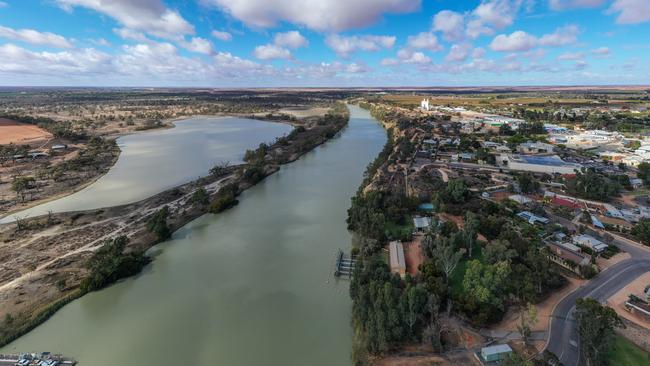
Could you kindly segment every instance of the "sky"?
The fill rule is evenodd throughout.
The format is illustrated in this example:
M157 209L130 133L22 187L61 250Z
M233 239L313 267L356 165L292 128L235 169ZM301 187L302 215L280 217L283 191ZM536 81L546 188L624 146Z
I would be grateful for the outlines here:
M540 85L628 85L650 84L650 0L0 0L0 86L102 86L185 87L350 87Z

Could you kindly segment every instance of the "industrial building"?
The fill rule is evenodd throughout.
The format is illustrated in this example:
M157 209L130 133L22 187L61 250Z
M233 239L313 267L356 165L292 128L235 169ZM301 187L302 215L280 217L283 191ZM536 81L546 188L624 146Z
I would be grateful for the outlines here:
M499 159L499 161L502 165L506 166L512 170L526 171L535 173L558 174L573 174L582 167L581 164L565 162L558 155L540 156L533 156L509 154L502 154Z
M398 274L402 277L404 277L406 273L406 267L404 251L403 244L399 241L393 241L389 243L389 248L390 266L391 272Z

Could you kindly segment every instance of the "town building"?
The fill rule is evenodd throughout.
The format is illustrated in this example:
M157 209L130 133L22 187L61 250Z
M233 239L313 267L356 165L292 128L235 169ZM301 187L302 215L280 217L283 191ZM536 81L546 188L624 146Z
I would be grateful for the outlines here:
M413 223L416 230L417 231L424 231L430 227L431 223L431 219L428 217L417 216L413 217Z
M544 217L538 216L528 211L522 211L517 214L517 216L525 220L531 224L535 225L533 224L539 223L543 225L547 225L550 221L549 219Z
M576 266L588 265L590 261L590 258L581 252L580 248L574 245L567 243L558 243L549 242L546 245L549 250L549 259L561 266L577 273L580 269Z
M499 344L491 346L482 348L480 353L481 357L484 362L498 362L503 360L507 358L513 351L509 345L505 344Z
M607 249L608 245L597 239L589 235L583 234L581 235L577 235L573 236L572 240L576 245L580 245L588 248L596 253L600 253Z
M581 164L565 162L558 155L540 156L523 155L509 154L500 154L499 163L506 166L512 170L526 171L535 173L558 174L573 174L582 167Z
M520 144L517 148L518 152L524 154L548 154L553 153L554 149L553 145L541 142L535 142L530 141Z

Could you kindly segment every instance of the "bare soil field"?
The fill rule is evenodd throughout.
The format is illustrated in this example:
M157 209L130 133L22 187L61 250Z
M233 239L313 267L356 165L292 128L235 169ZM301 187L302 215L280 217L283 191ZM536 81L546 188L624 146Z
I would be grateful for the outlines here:
M52 138L52 135L48 132L34 125L24 124L8 119L0 118L0 145L8 144L12 143L17 144L31 144Z

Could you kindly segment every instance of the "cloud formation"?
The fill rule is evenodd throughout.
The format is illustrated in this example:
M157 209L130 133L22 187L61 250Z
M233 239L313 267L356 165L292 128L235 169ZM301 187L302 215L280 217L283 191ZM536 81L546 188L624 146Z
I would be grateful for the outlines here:
M420 0L305 0L298 1L290 0L205 0L218 7L237 19L250 26L262 28L274 27L283 21L304 26L313 30L327 32L335 32L366 27L375 23L386 13L410 13L420 8Z
M162 1L157 0L55 0L62 8L68 11L72 11L74 7L83 7L91 9L109 16L117 21L125 27L131 29L145 32L158 37L169 39L177 39L185 35L194 34L194 27L180 15L177 11L166 8Z
M212 36L217 39L221 41L231 41L232 39L232 34L228 32L224 31L213 30L211 33Z
M41 32L31 29L13 29L8 27L0 26L0 38L8 39L16 41L20 41L36 45L51 46L59 48L72 48L73 46L71 41L60 35L48 32Z
M351 54L358 51L379 51L377 50L392 48L396 41L396 37L392 36L367 35L357 36L342 36L337 34L333 34L326 37L325 43L340 56L347 57Z

